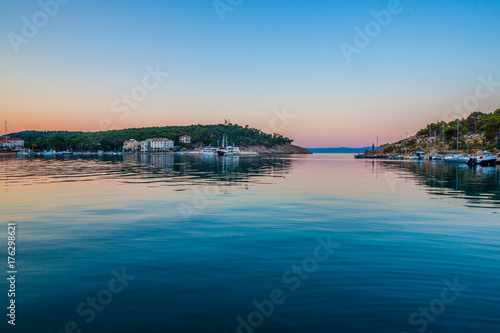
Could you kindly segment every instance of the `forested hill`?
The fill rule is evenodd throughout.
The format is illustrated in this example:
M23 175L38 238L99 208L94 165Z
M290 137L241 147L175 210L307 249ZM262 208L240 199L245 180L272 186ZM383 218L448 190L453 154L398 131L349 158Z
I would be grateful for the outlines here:
M255 146L260 146L271 147L292 142L292 140L279 134L269 134L265 133L260 130L246 126L244 127L234 124L219 124L217 125L164 126L160 127L130 128L126 129L94 132L66 131L24 131L16 133L10 133L9 136L22 138L25 142L25 147L31 148L34 143L37 149L44 149L53 148L62 150L67 149L81 150L86 149L121 150L123 142L128 139L135 139L140 141L149 138L168 138L178 145L180 136L185 135L192 136L192 145L210 145L215 146L219 140L222 140L223 134L227 134L228 142L244 147Z
M459 150L466 151L468 146L472 151L483 150L494 151L499 151L500 147L500 108L495 111L490 113L476 112L471 113L467 118L458 119L448 122L443 121L429 124L424 128L420 130L413 136L391 144L382 145L377 151L379 153L403 153L403 149L406 151L430 151L434 148L447 151L457 150L457 134Z

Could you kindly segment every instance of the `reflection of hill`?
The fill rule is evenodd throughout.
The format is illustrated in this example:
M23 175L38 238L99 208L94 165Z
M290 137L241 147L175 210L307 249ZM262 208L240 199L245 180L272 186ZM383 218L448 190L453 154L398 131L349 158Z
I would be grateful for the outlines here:
M424 186L429 193L436 195L440 195L451 196L467 200L471 204L489 205L500 208L500 169L497 167L482 167L480 166L470 167L466 165L456 165L437 162L417 162L407 161L395 162L381 161L381 166L396 172L400 178L404 178L410 175L416 180L417 184Z
M224 157L206 156L199 154L176 155L172 154L127 154L116 156L55 157L48 159L36 157L23 159L11 158L6 165L6 173L10 176L5 178L5 185L32 185L36 183L82 182L96 180L112 180L124 183L142 183L160 186L179 186L221 183L225 186L243 185L246 187L251 184L262 183L274 183L273 177L281 178L288 174L293 164L298 163L299 159L270 156L228 156Z
M199 181L203 182L210 181L241 182L255 181L262 176L271 177L281 177L287 174L294 160L277 157L269 156L264 157L260 156L232 156L218 157L209 155L191 154L180 155L166 154L143 154L141 155L123 155L123 169L128 174L139 174L145 177L178 177L185 178L188 182Z

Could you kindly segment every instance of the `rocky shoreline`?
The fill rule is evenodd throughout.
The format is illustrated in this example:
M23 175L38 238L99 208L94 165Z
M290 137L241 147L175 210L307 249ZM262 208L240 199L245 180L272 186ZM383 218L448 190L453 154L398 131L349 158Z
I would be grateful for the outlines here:
M305 148L290 144L285 144L272 147L271 148L263 146L241 147L241 152L249 152L261 154L311 154L313 153L306 149Z

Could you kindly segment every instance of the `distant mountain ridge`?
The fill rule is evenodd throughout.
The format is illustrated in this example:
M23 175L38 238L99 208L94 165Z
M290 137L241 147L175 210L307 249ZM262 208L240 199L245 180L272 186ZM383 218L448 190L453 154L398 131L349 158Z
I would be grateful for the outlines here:
M313 153L364 153L366 149L367 150L372 150L372 149L372 146L357 148L347 147L341 147L321 148L306 148ZM375 147L376 150L379 147Z

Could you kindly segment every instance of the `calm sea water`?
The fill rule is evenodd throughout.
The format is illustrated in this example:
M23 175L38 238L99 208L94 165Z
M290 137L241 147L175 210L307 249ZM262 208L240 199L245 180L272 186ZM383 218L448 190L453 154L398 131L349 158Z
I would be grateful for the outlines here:
M1 159L1 210L0 255L3 277L7 270L7 222L17 221L16 327L8 326L6 314L8 285L5 277L0 284L2 305L1 332L184 332L459 332L500 332L500 168L445 165L434 162L353 160L352 155L316 154L308 156L275 156L211 158L183 155L126 156L115 159Z

